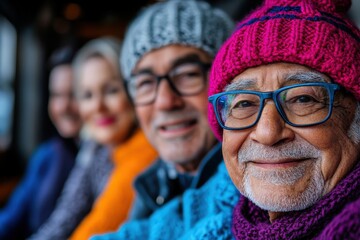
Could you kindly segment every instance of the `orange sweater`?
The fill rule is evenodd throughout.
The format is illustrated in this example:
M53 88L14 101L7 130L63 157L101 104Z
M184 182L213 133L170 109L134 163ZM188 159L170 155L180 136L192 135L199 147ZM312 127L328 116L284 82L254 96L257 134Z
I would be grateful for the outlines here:
M126 220L128 212L131 206L135 193L132 184L136 176L148 167L157 157L157 153L148 142L146 138L141 130L137 130L137 132L125 143L116 148L113 153L114 168L109 178L107 185L102 193L95 202L91 211L82 221L70 237L71 240L86 240L93 235L117 230L121 224Z

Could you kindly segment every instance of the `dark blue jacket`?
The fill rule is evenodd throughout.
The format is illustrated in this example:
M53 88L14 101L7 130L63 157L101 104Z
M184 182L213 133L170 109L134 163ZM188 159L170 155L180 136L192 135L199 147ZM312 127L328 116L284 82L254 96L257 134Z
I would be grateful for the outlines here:
M39 228L41 224L45 221L53 210L63 187L65 181L74 165L78 148L73 140L65 140L58 137L55 137L40 145L31 158L24 177L12 194L5 207L0 210L0 240L4 239L8 240L15 239L22 239L28 236Z
M136 178L134 185L136 192L136 196L129 216L130 220L147 218L149 216L156 210L175 197L181 195L187 189L196 189L201 187L216 172L218 165L222 162L223 156L222 158L221 144L217 143L206 155L202 160L200 164L196 175L192 176L185 174L180 174L171 166L160 159L159 159L147 170Z

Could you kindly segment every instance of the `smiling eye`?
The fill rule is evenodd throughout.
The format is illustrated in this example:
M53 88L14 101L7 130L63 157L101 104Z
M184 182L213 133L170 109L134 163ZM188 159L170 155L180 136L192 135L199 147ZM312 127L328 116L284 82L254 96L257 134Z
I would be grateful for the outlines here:
M233 109L241 108L245 108L254 106L257 104L253 104L255 103L249 101L243 100L244 101L240 101L236 103L233 107Z
M311 96L307 95L299 95L301 96L296 96L290 99L287 99L286 102L287 104L291 104L300 103L298 104L305 103L313 103L318 102L320 101Z

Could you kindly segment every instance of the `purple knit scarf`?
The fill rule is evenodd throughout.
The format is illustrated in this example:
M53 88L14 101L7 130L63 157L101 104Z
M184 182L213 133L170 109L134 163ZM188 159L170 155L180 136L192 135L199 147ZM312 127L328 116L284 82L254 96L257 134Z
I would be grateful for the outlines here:
M272 223L269 222L269 217L267 211L262 210L246 198L242 196L234 210L233 216L232 231L236 239L259 239L263 240L268 239L341 239L360 239L360 164L358 164L353 171L334 188L331 192L326 195L311 207L302 211L293 211L277 219Z

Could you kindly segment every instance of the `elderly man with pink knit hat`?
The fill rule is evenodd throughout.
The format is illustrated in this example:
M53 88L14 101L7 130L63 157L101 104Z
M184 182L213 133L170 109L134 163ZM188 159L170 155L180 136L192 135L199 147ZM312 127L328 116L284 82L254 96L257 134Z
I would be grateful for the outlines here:
M91 240L132 239L262 239L360 239L360 46L360 30L345 16L351 1L327 0L265 0L263 4L238 24L236 29L219 50L212 65L209 86L209 120L216 137L222 142L222 150L226 167L221 163L218 171L202 188L186 190L182 197L173 200L146 219L123 225L116 234Z
M222 142L224 160L231 179L243 196L236 205L232 218L232 234L237 239L360 239L360 36L360 31L345 15L352 1L320 0L265 0L263 4L237 25L236 30L219 51L214 61L210 78L209 99L209 120L216 135Z

